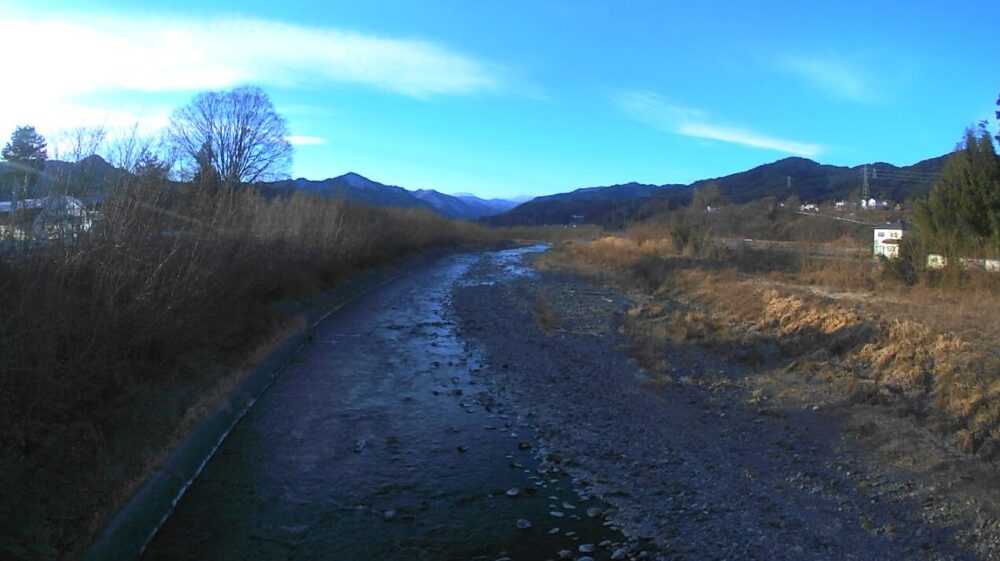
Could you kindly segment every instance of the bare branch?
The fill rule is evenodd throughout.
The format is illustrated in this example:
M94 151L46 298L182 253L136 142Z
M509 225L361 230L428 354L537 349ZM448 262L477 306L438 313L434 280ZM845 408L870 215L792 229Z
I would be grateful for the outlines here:
M199 95L189 104L179 109L173 114L168 134L172 152L180 165L180 170L185 178L193 177L198 168L198 157L206 146L210 148L212 165L224 184L230 187L284 177L292 159L292 146L285 138L288 134L286 121L275 110L270 98L258 87L241 87L227 92L207 92Z

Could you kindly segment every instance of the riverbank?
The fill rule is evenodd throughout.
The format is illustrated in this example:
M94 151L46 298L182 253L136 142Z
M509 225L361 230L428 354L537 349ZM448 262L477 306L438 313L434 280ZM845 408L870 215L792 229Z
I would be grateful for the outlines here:
M780 549L733 550L717 539L720 555L791 557L800 549L823 559L875 538L873 554L857 558L905 558L909 546L914 557L995 559L1000 555L995 465L990 465L990 447L963 448L960 427L928 412L958 396L892 388L893 377L922 366L944 368L989 355L973 354L978 347L968 342L952 348L945 346L964 334L942 334L925 326L914 332L925 337L912 342L914 324L899 320L867 321L881 308L866 299L833 298L820 286L791 287L765 275L747 276L721 265L638 253L618 241L610 264L571 244L542 258L543 279L584 275L598 288L561 290L523 287L520 296L508 295L498 309L520 308L522 316L546 318L508 359L533 355L532 346L582 348L583 342L564 341L571 336L595 342L594 329L573 327L574 318L591 318L604 304L581 303L587 293L627 291L630 301L619 309L619 345L629 350L643 379L630 387L627 372L615 373L623 389L608 388L607 376L618 371L598 356L579 360L581 381L563 391L585 404L549 405L550 411L570 410L563 432L578 418L587 432L595 414L606 420L594 432L591 443L628 441L650 432L657 434L646 448L634 448L628 460L659 472L659 482L678 481L680 488L659 485L657 500L637 484L636 530L656 533L668 545L687 547L680 527L696 532L705 525L689 525L691 515L715 525L720 518L736 516L749 525L735 534L746 537L752 528L771 539L788 531L782 520L806 520ZM783 492L808 510L775 517ZM674 413L639 414L652 393ZM847 517L828 524L814 516L831 507ZM562 376L549 377L553 387L528 390L527 395L555 394ZM726 496L745 497L750 503L716 513L712 508L734 502ZM957 376L982 372L987 363L973 361L969 371L952 366ZM615 461L591 461L591 476ZM925 361L941 345L947 360ZM689 475L693 466L709 466L709 475ZM653 516L644 524L639 514L652 505ZM712 534L735 536L723 523ZM628 423L602 412L609 406ZM762 511L752 504L755 497L769 506ZM591 444L574 445L578 452L587 454ZM641 481L638 470L624 481ZM988 393L990 385L966 388ZM617 391L619 401L601 404ZM680 508L671 514L656 504ZM514 385L534 382L524 375ZM734 473L743 472L744 481L733 481ZM627 444L607 454L622 454ZM713 496L713 486L728 492ZM987 407L996 402L972 402Z
M378 209L304 196L266 201L253 192L180 192L155 185L128 185L105 203L103 222L85 239L0 261L0 289L6 301L0 320L0 506L0 559L78 559L97 532L161 463L176 444L214 410L260 361L309 324L309 312L329 305L322 293L340 294L368 272L416 255L503 242L506 232L491 232L472 224L450 221L427 212L401 209Z
M484 390L479 352L462 344L450 303L456 284L498 282L515 273L505 268L489 279L463 275L482 254L457 254L420 266L356 299L316 327L315 334L222 445L147 550L144 559L300 559L473 560L557 558L562 551L578 556L587 550L603 560L624 542L619 533L603 524L607 504L577 495L565 471L536 457L538 442L532 428L514 415L510 399ZM485 253L502 256L517 255L515 250Z

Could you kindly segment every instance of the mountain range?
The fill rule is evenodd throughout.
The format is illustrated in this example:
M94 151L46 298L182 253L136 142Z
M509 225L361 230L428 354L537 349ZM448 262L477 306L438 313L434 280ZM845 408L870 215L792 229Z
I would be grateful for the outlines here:
M297 191L327 197L341 196L346 199L375 206L424 208L454 219L475 220L487 216L504 212L516 206L518 202L499 199L482 199L469 194L449 195L432 190L409 191L400 187L382 184L352 172L338 177L317 181L302 178L264 183L258 186L265 197L290 196ZM90 203L97 203L103 200L114 187L129 177L129 173L112 165L99 156L93 155L76 162L46 160L44 171L29 191L28 198L40 198L56 194L68 194ZM6 176L11 165L0 160L0 178ZM5 187L0 189L0 200L9 200L11 195Z
M450 218L472 220L504 212L516 206L516 202L498 199L483 199L470 195L449 195L433 190L422 190L410 191L401 187L386 185L369 179L356 173L351 172L341 176L320 181L314 181L301 178L297 179L265 183L260 186L261 191L268 197L281 196L290 196L296 192L309 193L326 197L342 196L346 199L376 206L425 208Z
M865 172L868 176L870 198L901 202L927 193L947 161L947 154L902 167L882 162L866 166L845 167L821 164L805 158L790 157L727 176L696 181L688 185L676 184L655 185L632 183L602 187L592 187L533 199L504 213L484 218L484 222L499 226L522 225L563 225L577 223L597 224L609 227L619 227L634 219L645 217L660 211L688 204L695 189L714 184L724 197L737 204L766 197L775 197L783 200L794 195L804 202L817 202L860 198Z
M468 194L449 195L433 190L410 190L377 182L353 172L319 181L301 178L264 183L258 186L266 198L287 197L297 192L345 199L376 206L423 208L450 218L481 221L491 225L560 225L586 223L617 227L660 211L688 204L697 188L714 185L723 196L736 204L767 197L783 199L795 195L804 203L859 198L866 173L868 178L870 197L901 202L927 193L947 160L946 155L902 167L886 163L849 167L826 165L804 158L790 157L726 176L700 180L687 184L652 185L633 182L609 186L582 188L570 192L538 197L524 202L499 199L484 199ZM71 194L91 202L101 201L114 185L128 177L128 173L111 165L98 156L91 156L75 163L48 160L45 170L29 196L38 197L59 193ZM0 177L10 166L0 161ZM0 199L9 199L9 194L0 190Z
M69 194L87 202L97 202L103 200L111 189L129 176L128 172L113 166L97 155L91 155L77 162L68 162L56 160L46 161L45 168L27 194L28 198L40 198L56 194ZM0 178L5 178L12 168L9 163L0 161ZM9 201L11 194L5 182L0 181L3 187L0 191L0 199Z

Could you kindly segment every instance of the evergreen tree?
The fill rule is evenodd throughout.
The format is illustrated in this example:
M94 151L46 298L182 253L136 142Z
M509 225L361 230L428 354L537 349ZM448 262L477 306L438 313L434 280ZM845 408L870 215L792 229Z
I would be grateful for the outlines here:
M0 154L9 164L9 173L14 179L15 198L23 198L27 197L32 186L36 183L38 174L44 169L47 158L47 143L43 136L38 133L33 126L19 126L15 130L10 140L5 146Z
M194 157L197 167L191 182L200 189L210 192L214 192L218 190L223 182L220 174L214 166L215 154L210 141L205 141L197 152Z
M167 182L170 171L170 165L159 158L156 155L149 152L144 152L139 158L135 166L135 176L151 182L162 183Z
M948 159L940 177L928 197L918 202L915 211L914 218L920 229L921 235L928 242L930 249L951 256L968 257L991 246L994 253L1000 246L1000 166L991 137L984 122L976 129L968 128L964 140Z

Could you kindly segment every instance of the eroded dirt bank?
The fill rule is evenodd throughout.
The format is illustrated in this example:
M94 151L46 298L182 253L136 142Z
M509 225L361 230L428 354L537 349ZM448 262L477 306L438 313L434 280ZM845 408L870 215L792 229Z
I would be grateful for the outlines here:
M632 304L616 293L570 276L552 273L503 277L510 263L486 257L473 264L454 293L453 306L461 337L484 354L484 368L475 374L496 394L507 396L522 420L537 428L550 464L557 463L574 475L580 491L606 499L620 511L612 519L631 537L648 537L660 545L658 555L666 559L994 559L998 557L997 525L989 510L960 508L953 496L941 496L928 479L872 461L852 445L852 429L837 410L820 406L777 407L756 398L747 379L759 373L752 361L736 360L729 354L694 345L665 349L675 383L660 387L643 377L625 353L624 319ZM905 438L923 438L921 433L907 433Z

